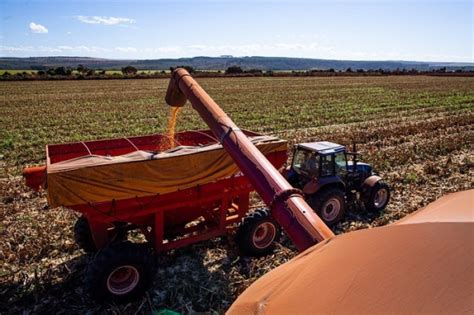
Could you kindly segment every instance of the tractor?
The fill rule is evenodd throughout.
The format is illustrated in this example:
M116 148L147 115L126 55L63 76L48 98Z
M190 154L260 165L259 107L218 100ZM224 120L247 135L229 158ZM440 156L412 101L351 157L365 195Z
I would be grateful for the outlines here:
M320 142L302 143L295 145L291 165L284 170L283 174L291 185L302 190L307 202L328 226L332 227L338 223L344 218L346 207L352 205L363 204L367 211L382 211L387 205L390 198L390 188L373 170L369 164L358 161L358 154L354 143L352 152L348 152L343 145L325 141Z

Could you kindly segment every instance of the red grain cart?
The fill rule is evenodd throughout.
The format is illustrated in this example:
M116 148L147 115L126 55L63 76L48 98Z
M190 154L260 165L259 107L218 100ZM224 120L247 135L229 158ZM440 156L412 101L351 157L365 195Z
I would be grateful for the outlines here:
M281 231L266 210L258 210L245 217L249 209L249 195L254 189L248 180L240 171L209 130L177 133L175 137L176 148L162 152L163 146L168 140L166 136L156 135L51 145L46 146L47 166L28 168L24 170L27 185L35 189L46 188L48 193L48 201L51 207L64 206L82 214L74 227L77 244L87 252L97 252L86 272L86 282L93 296L99 299L112 298L123 302L143 293L150 281L154 266L152 252L158 253L222 235L241 221L237 234L237 245L247 254L261 255L271 250L273 243ZM286 141L245 131L247 135L277 169L287 160ZM131 230L141 232L146 240L143 244L126 241Z

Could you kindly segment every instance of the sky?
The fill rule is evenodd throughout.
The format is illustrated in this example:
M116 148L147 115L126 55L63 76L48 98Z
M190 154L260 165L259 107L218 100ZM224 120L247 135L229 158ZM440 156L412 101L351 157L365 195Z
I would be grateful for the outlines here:
M7 57L52 56L82 56L121 59L147 59L229 55L238 56L274 56L355 60L396 60L474 62L473 48L474 42L473 1L399 0L332 1L250 0L232 1L228 0L214 1L185 0L163 1L77 1L16 1L0 0L0 56Z

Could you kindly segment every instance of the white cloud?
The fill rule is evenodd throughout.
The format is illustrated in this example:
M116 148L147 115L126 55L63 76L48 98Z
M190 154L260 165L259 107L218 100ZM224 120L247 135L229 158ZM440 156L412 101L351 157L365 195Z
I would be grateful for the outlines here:
M33 51L34 49L34 47L30 46L16 46L18 47L12 46L6 46L0 45L0 51L2 52L11 53L22 52L26 52Z
M165 46L167 47L162 47L154 49L150 49L151 51L149 52L153 53L157 53L171 54L181 54L184 52L182 47L176 46Z
M73 18L75 18L81 22L88 24L92 24L113 25L127 25L135 23L135 20L130 18L118 17L96 16L84 16L80 15Z
M115 50L119 52L130 53L134 53L138 52L138 49L133 47L115 47Z
M99 53L107 53L112 51L113 50L107 48L95 46L88 46L83 45L79 46L71 46L73 47L67 46L58 46L57 48L61 49L61 52L65 52L67 51L75 53L73 54L82 53L90 53L94 54Z
M40 24L37 24L33 22L32 21L29 25L30 30L34 33L45 34L43 33L48 33L48 29L44 26Z
M162 58L173 58L199 56L216 56L223 55L246 56L279 56L349 60L406 60L433 61L474 62L471 56L434 54L414 54L401 51L389 51L367 52L355 50L339 49L313 42L304 43L292 42L268 43L225 45L212 45L198 44L178 46L144 47L119 46L109 48L105 47L80 45L34 46L23 45L15 46L0 45L0 56L48 56L52 55L75 56L85 56L105 58L145 58L149 59Z
M247 56L251 55L274 56L282 56L289 55L293 56L309 54L321 54L333 51L334 47L322 45L314 42L310 42L308 43L283 43L261 44L224 45L192 45L181 47L174 47L170 49L172 47L162 47L157 49L158 52L166 53L175 51L184 52L189 55L193 55L197 54L214 56L219 55L228 55Z
M61 53L62 51L62 50L56 47L40 46L37 49L38 51L48 53Z
M253 44L231 45L207 45L199 44L183 46L168 46L139 48L127 46L118 46L111 49L97 46L87 46L83 45L77 46L64 45L52 46L39 46L35 47L29 46L22 46L12 47L0 46L0 50L6 53L13 54L16 52L32 52L61 54L78 55L98 55L105 54L103 57L109 56L116 57L117 55L126 56L153 58L176 58L186 56L206 55L211 56L227 55L242 56L250 56L254 55L269 56L279 56L305 54L323 55L325 53L333 53L333 47L321 46L315 43L299 44L301 43L277 43L275 44Z
M0 54L12 54L23 53L28 52L34 54L40 53L41 55L54 53L55 54L71 54L75 55L82 54L96 54L109 53L113 51L113 50L106 48L95 46L84 46L86 45L74 46L61 45L57 46L35 46L37 47L29 46L0 46Z

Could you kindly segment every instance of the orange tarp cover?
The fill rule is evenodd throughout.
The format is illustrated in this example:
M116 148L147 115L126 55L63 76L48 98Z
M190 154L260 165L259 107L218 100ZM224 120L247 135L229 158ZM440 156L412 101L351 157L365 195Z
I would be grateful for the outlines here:
M444 197L398 223L382 227L357 231L337 236L310 248L293 259L263 276L250 286L234 303L227 314L474 314L474 189Z
M48 165L47 170L48 200L51 207L62 206L70 206L88 203L107 202L113 199L117 200L166 193L188 188L207 183L232 176L240 170L220 144L212 144L205 146L182 146L157 154L145 151L137 151L121 156L106 156L90 155ZM287 142L274 137L266 136L249 137L263 154L287 150Z

